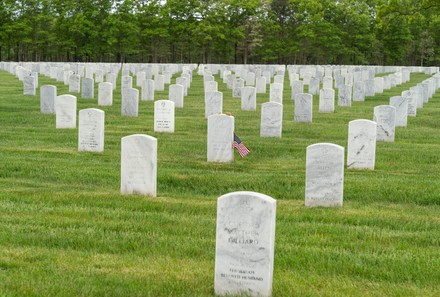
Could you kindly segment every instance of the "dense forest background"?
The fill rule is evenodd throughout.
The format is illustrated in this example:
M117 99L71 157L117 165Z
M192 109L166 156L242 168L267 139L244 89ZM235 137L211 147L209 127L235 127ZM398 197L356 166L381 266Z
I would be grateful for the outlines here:
M174 63L259 63L304 64L436 65L440 65L440 0L161 0L17 0L0 0L0 60L21 61L135 62Z

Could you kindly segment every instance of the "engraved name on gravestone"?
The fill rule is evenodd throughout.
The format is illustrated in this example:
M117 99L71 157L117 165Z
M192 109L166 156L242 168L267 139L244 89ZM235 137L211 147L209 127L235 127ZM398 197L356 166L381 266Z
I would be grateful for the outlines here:
M415 93L415 92L411 90L407 90L402 92L402 97L406 99L408 103L408 107L407 112L408 116L410 116L415 117L417 114L417 104L418 98Z
M139 100L139 92L137 89L131 88L125 90L122 96L121 113L121 115L126 116L131 116L136 117L138 116Z
M56 86L50 85L42 85L40 89L40 109L41 113L48 114L54 114L55 112L55 99L57 96L57 90Z
M388 105L382 105L374 107L374 117L373 121L375 121L377 125L377 136L376 140L379 141L390 142L394 142L395 134L395 128L396 108Z
M156 197L157 169L157 139L147 135L139 134L135 134L121 138L121 194L138 194Z
M241 110L251 111L255 111L256 109L256 91L255 87L249 86L247 86L242 89L241 98Z
M113 87L111 83L109 82L100 82L98 86L98 105L103 106L111 106L113 103Z
M334 112L335 106L335 91L332 89L321 89L319 95L319 112Z
M205 118L209 117L211 115L216 114L220 114L222 113L223 105L223 93L221 92L216 91L212 92L206 92L205 95Z
M56 123L56 129L62 128L66 128L70 129L72 128L76 128L76 120L77 98L72 95L60 95L55 98Z
M395 107L396 109L395 122L395 126L398 127L406 127L407 125L408 109L408 103L407 98L406 98L402 96L394 96L390 98L390 104L388 105Z
M282 127L283 105L276 102L267 102L262 104L261 115L260 137L282 137Z
M184 104L184 86L177 84L172 84L174 85L169 85L169 100L173 102L174 102L176 108L183 108Z
M270 102L276 102L282 104L283 102L283 84L279 83L274 83L270 84Z
M218 198L217 209L216 239L215 272L214 286L215 294L223 296L238 295L268 297L272 295L275 232L276 214L276 200L266 195L259 193L242 191L226 194Z
M361 120L354 120L349 122L347 156L347 169L365 169L374 170L375 163L376 143L376 132L377 126L375 122L368 120L359 119Z
M74 93L80 93L80 83L81 79L80 75L76 74L73 74L69 76L69 92Z
M305 206L310 207L316 207L320 206L327 207L342 207L343 203L344 160L344 148L338 145L329 143L317 143L307 147L306 160L306 178L305 201Z
M313 101L313 97L311 94L303 93L304 94L299 94L296 96L294 110L294 121L297 122L312 122L312 113Z
M84 98L93 99L94 97L94 82L93 78L84 78L83 80L82 78L81 97Z
M78 144L78 151L97 152L104 152L104 121L105 115L104 111L98 109L92 108L87 109L79 110L79 121Z
M175 102L168 100L159 100L154 102L154 132L167 132L172 133L174 132L175 116Z
M208 117L207 154L207 162L231 162L234 160L233 149L234 120L234 117L222 114L217 115L212 115Z

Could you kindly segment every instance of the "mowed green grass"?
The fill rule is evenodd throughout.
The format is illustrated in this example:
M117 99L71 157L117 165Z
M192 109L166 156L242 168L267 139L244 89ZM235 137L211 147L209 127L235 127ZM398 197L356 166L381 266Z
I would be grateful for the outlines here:
M0 158L0 296L213 296L215 249L216 201L220 195L241 190L261 192L277 199L277 214L273 296L440 296L440 93L409 119L407 128L397 128L395 143L377 143L376 171L345 171L344 207L340 209L304 208L306 146L320 142L330 142L347 147L348 121L359 119L373 119L373 106L388 104L389 99L430 76L420 73L411 75L411 81L374 97L367 97L365 102L353 102L353 107L337 107L333 114L318 113L318 96L314 98L313 123L294 123L292 102L286 76L284 96L283 137L279 139L259 137L261 103L268 101L268 93L257 97L257 112L240 111L240 99L234 99L218 77L219 90L224 92L224 111L235 115L235 131L252 151L246 158L240 159L237 153L233 164L206 163L207 142L202 79L196 72L183 109L176 109L176 133L170 134L153 132L153 102L141 102L138 118L120 116L120 91L115 91L113 107L97 107L97 85L94 99L82 99L78 94L78 110L93 107L105 110L105 152L97 154L77 152L78 129L55 129L55 116L39 113L39 92L36 97L22 95L22 83L6 72L0 71L0 121L1 125ZM158 138L158 198L120 195L120 138L137 132ZM59 95L67 93L67 87L40 75L40 85L55 84ZM168 91L156 92L155 99L168 99Z

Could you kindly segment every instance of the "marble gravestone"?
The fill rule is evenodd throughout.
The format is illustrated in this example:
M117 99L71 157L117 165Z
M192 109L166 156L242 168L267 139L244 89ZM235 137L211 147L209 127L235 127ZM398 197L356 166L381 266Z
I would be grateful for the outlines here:
M154 102L154 132L164 132L173 133L175 124L175 102L168 100L159 100Z
M80 93L80 83L81 79L80 75L76 74L73 74L69 76L69 92L74 93Z
M396 111L395 107L387 105L381 105L374 107L374 120L377 125L377 135L376 140L379 141L390 142L394 142L395 134L395 123Z
M56 123L56 128L59 129L67 128L68 129L76 128L77 98L72 95L60 95L55 98Z
M335 108L335 91L332 89L321 89L319 95L319 112L334 112Z
M379 94L383 93L384 89L384 81L383 77L375 77L374 80L374 92L375 94Z
M176 84L182 85L184 88L184 96L187 96L188 92L188 79L184 77L180 77L176 78Z
M146 78L146 72L142 71L138 71L140 72L137 72L136 77L136 85L137 87L141 87L143 83L143 82Z
M54 114L55 112L55 100L57 96L57 90L56 86L50 85L44 85L40 87L40 109L41 113L48 114Z
M112 106L113 102L113 88L112 83L108 82L100 82L98 86L98 105L101 106Z
M407 111L407 115L410 116L414 117L417 115L417 111L418 97L417 97L415 92L410 90L408 90L402 92L402 97L405 98L406 98L408 105Z
M147 135L139 134L135 134L121 138L121 194L135 194L146 195L156 197L157 177L157 139Z
M218 83L215 81L205 81L204 84L204 91L205 93L208 92L218 91Z
M127 75L121 77L121 93L123 97L124 95L126 90L131 89L133 84L133 78L131 76Z
M214 289L216 295L225 296L235 295L268 297L272 295L276 214L276 200L266 195L260 193L243 191L226 194L218 198L217 209L216 236L215 270Z
M94 97L94 82L93 78L83 78L81 82L82 86L81 87L81 96L82 98L93 99Z
M154 78L154 86L155 90L160 91L164 91L164 76L162 75L156 75Z
M279 103L275 102L267 102L262 104L261 114L260 137L282 137L282 125L283 109L283 105Z
M319 92L320 82L318 78L312 77L310 80L308 88L308 93L314 95L318 94Z
M174 102L176 108L183 108L184 104L184 86L183 86L179 84L172 84L174 85L169 85L169 100Z
M365 96L374 96L375 94L375 80L373 79L369 79L365 81L364 80L365 86Z
M234 127L234 117L222 114L212 115L208 117L207 150L207 162L233 162L234 158L233 149Z
M303 81L299 80L295 81L293 81L291 85L291 99L294 100L295 100L297 95L300 94L304 93L304 86Z
M79 118L78 141L78 151L95 152L104 152L104 123L105 115L104 111L98 109L92 108L87 109L79 110Z
M114 90L115 90L117 85L117 81L116 76L114 73L107 73L106 76L106 82L108 82L112 84L113 91Z
M348 85L343 85L339 88L338 93L338 106L351 106L351 100L352 86Z
M35 78L32 76L24 76L23 79L23 95L35 96L36 94L36 85Z
M395 126L398 127L406 127L407 125L408 109L408 99L402 96L394 96L390 98L390 104L388 105L395 107L396 109L395 122Z
M365 101L365 83L362 81L357 81L354 83L353 90L353 101L361 102Z
M122 94L121 115L126 116L138 117L139 99L139 92L137 89L131 88L125 90L123 96Z
M257 94L262 94L266 93L267 86L266 82L266 78L262 76L256 78L256 90Z
M323 79L323 89L333 89L333 78L331 77L325 76Z
M313 96L310 94L304 93L303 94L299 94L296 96L294 110L294 121L297 122L312 122L313 99Z
M242 89L241 96L241 110L248 111L255 111L256 109L256 88L251 86L247 86Z
M242 88L244 88L244 80L240 78L236 78L233 80L232 93L232 97L237 98L241 98Z
M144 101L154 101L154 90L155 92L154 85L154 81L151 79L147 79L143 81L141 88L141 100Z
M270 84L270 102L276 102L282 104L283 102L283 85L280 83L274 83Z
M414 92L414 96L418 99L416 99L417 104L417 108L423 108L424 103L423 94L423 88L422 88L419 86L415 86L410 88L410 91Z
M329 143L317 143L307 147L306 160L306 178L305 201L305 207L342 207L343 203L344 162L344 148L338 145Z
M214 92L209 92L205 93L205 118L207 118L211 115L216 114L221 114L223 109L223 93L221 92L216 91Z
M368 120L359 119L361 120L354 120L349 122L347 154L347 169L363 169L374 170L375 163L377 126L375 122Z

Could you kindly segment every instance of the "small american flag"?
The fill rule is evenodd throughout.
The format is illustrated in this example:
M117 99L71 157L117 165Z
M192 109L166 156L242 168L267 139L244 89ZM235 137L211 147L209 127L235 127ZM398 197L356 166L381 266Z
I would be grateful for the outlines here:
M234 133L234 137L233 148L237 149L238 152L241 158L245 157L250 151L241 141L239 137Z

